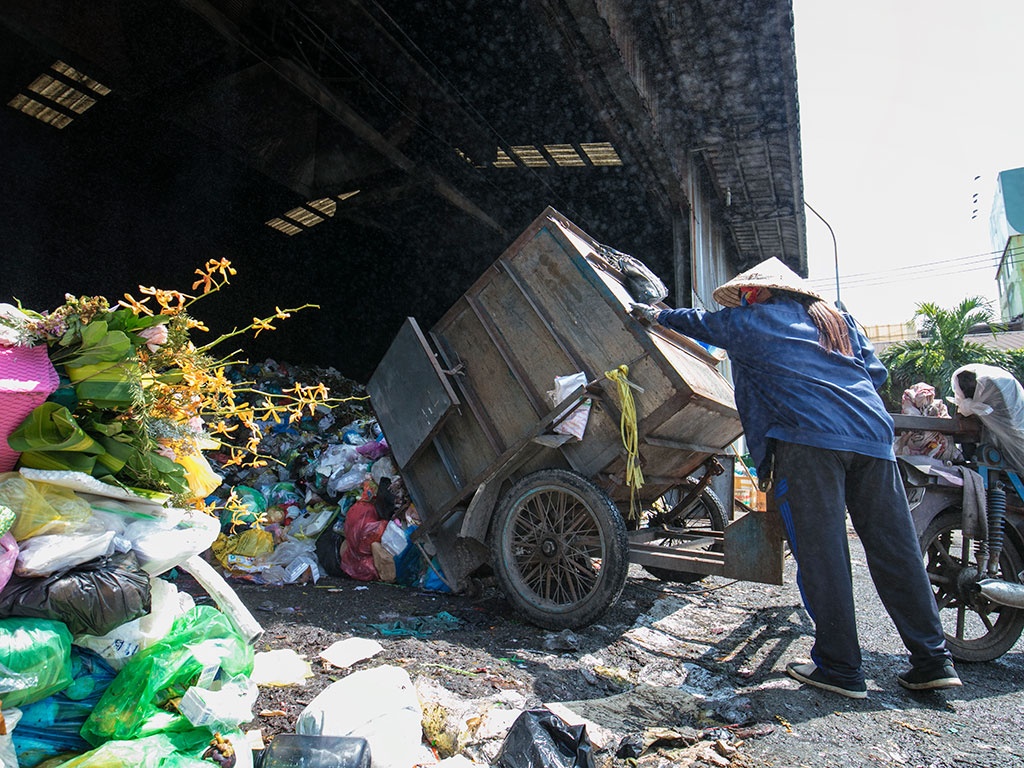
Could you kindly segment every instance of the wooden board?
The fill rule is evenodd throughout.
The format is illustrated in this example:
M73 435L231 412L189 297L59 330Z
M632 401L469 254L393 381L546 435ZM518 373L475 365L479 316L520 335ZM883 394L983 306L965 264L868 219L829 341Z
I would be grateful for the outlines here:
M448 382L415 319L410 317L404 323L367 385L367 391L379 423L398 466L404 468L440 428L446 418L459 403L459 399Z

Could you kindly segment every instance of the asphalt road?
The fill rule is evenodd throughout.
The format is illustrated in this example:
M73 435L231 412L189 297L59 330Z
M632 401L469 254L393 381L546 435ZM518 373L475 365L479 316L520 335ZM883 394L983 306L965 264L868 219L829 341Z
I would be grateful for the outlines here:
M802 607L796 585L794 562L787 560L785 584L779 587L711 579L707 583L718 588L680 610L673 635L691 639L689 651L717 664L737 663L732 677L748 678L751 685L738 691L751 699L758 721L775 726L771 734L747 741L742 752L758 764L783 767L886 766L909 768L1024 767L1024 638L996 661L956 665L965 686L941 692L913 693L901 689L894 676L907 667L907 654L873 587L859 543L854 535L851 547L859 629L868 685L868 700L855 701L800 685L784 674L787 662L806 658L812 641L810 620Z

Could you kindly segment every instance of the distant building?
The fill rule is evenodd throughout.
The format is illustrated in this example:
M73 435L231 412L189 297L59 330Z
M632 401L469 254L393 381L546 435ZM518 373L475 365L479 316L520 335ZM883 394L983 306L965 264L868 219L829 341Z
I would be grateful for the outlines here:
M1024 168L1003 171L998 174L990 221L991 238L994 249L1002 253L996 277L998 288L1001 320L1007 321L1024 315Z

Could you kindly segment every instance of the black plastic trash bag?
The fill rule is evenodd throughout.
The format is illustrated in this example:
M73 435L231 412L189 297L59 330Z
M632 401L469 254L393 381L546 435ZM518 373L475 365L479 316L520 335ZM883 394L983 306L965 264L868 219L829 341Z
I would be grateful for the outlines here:
M86 634L103 635L122 624L148 614L151 609L151 588L149 574L139 565L134 553L129 551L95 559L70 569L59 571L45 577L25 577L13 576L0 594L0 617L28 617L50 619L65 623L73 635Z
M565 721L546 708L524 711L514 722L507 735L497 756L495 768L595 768L591 744L584 725L569 726Z

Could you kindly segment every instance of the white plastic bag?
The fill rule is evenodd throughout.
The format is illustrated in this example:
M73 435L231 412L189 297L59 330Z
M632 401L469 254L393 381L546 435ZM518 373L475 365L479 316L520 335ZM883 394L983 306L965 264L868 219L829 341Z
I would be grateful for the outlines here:
M212 730L222 731L229 727L235 727L252 719L252 707L258 696L258 686L247 677L240 676L222 681L214 681L207 689L196 686L188 688L178 704L179 711L195 727L208 727Z
M382 536L381 544L392 556L396 557L402 554L405 550L409 543L405 530L401 523L398 519L392 519L388 524Z
M589 418L591 403L591 398L578 399L577 404L558 415L560 420L553 428L553 432L571 437L578 441L582 440ZM553 405L558 406L575 391L586 385L587 381L585 372L578 373L554 378L555 389L547 393Z
M141 519L130 522L125 528L124 537L130 541L140 565L151 575L160 575L183 563L191 557L208 549L220 533L220 523L216 518L199 512L167 507L165 517L158 519Z
M369 745L374 768L406 768L419 762L422 755L422 710L415 689L407 671L401 667L386 665L354 672L330 685L314 698L300 714L296 724L296 733L310 735L351 736L365 738Z
M357 487L361 485L365 480L370 478L370 464L358 463L353 465L345 471L340 471L336 474L331 476L327 484L327 490L331 493L337 495Z
M20 549L14 571L19 577L44 577L61 570L75 567L99 557L110 555L114 552L114 539L116 534L113 530L99 533L62 534L45 534L26 539L20 543Z
M279 585L297 583L308 570L314 585L321 576L319 562L316 555L314 540L288 538L275 547L273 551L264 557L258 558L250 572L256 575L260 583Z
M338 508L333 506L326 506L318 511L307 510L293 520L287 528L287 536L295 538L316 539L319 535L333 520L338 512Z
M1008 466L1019 471L1024 471L1024 389L1012 374L1005 370L994 366L979 364L970 364L957 369L953 374L951 382L959 413L966 415L977 415L984 427L983 439L998 448ZM965 379L973 377L976 381L973 393L966 393L960 375L965 374Z
M0 721L6 726L0 730L5 735L0 735L0 768L18 768L18 762L15 748L13 742L12 732L21 718L22 714L21 710L17 708L11 708L0 711Z

